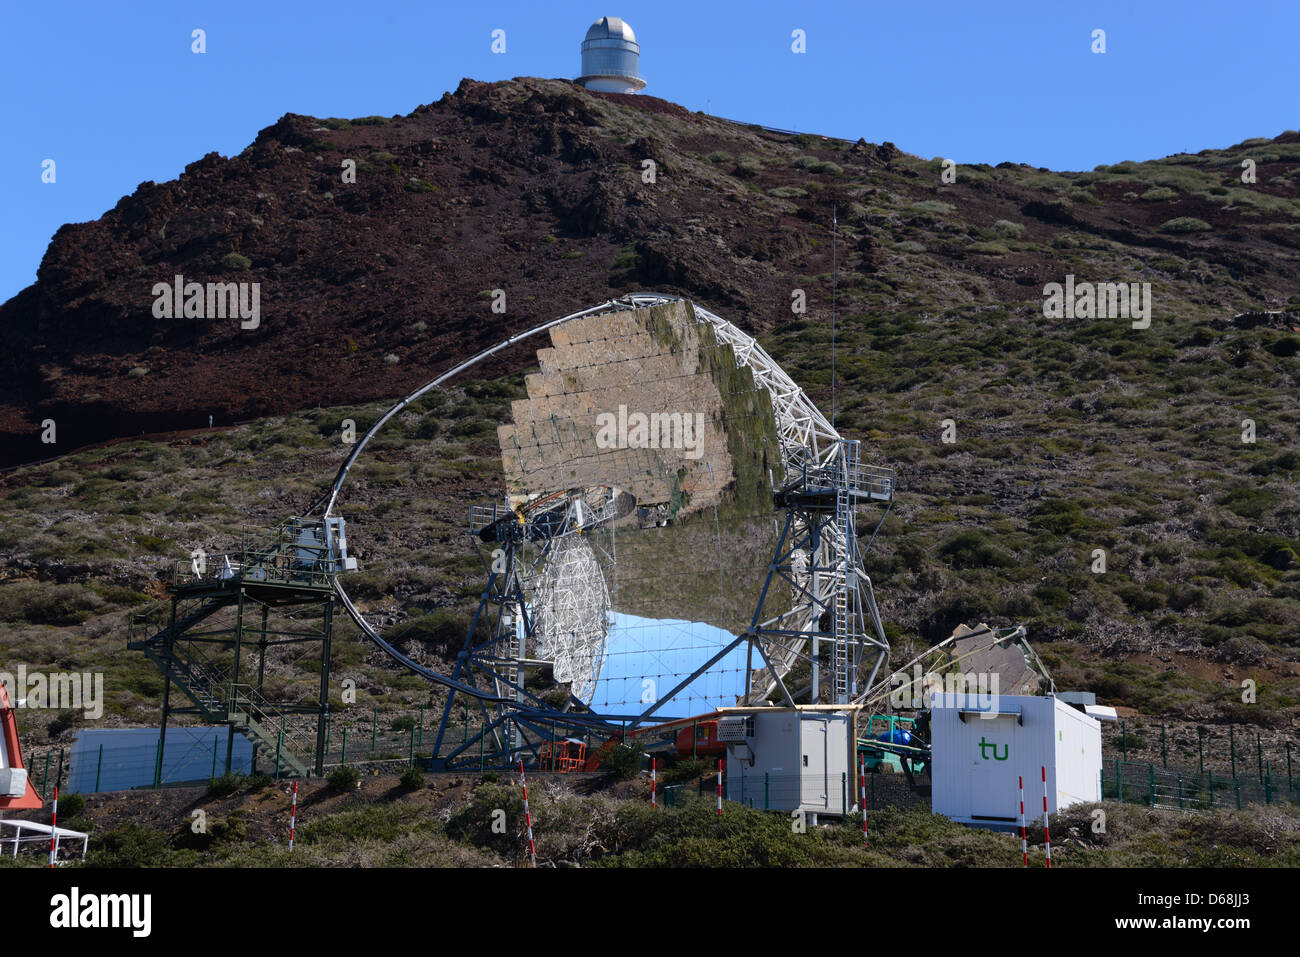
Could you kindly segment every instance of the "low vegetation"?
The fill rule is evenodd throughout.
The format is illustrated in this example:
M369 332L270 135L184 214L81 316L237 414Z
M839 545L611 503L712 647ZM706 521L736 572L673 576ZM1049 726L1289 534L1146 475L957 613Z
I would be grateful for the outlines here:
M296 848L287 850L288 786L243 790L208 808L205 834L183 825L169 831L132 818L112 820L131 795L101 795L78 822L92 834L88 867L351 866L526 866L529 860L522 796L516 782L481 780L463 787L453 778L438 776L428 788L389 790L381 783L331 799L328 807L319 807L322 784L301 786ZM1019 867L1019 836L965 827L921 807L868 810L865 845L860 818L823 817L816 825L784 813L760 811L725 801L720 817L711 796L699 797L689 788L675 805L652 808L644 794L615 789L580 795L568 782L538 778L530 785L529 806L539 866L694 868L741 867ZM1300 807L1254 806L1242 811L1188 814L1108 801L1070 808L1050 820L1054 867L1294 867L1300 864ZM1031 867L1045 864L1041 824L1029 827ZM3 859L4 866L45 866L39 854Z

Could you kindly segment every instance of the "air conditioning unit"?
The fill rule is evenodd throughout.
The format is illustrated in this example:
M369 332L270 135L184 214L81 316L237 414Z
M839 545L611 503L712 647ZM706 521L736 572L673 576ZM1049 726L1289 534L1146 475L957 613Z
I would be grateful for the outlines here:
M724 717L718 723L718 741L723 742L743 742L748 737L752 737L753 731L752 718L744 716Z

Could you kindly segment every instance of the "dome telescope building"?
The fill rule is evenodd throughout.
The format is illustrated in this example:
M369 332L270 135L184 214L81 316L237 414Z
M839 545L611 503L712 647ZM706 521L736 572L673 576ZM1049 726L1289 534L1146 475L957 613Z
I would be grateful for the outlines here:
M639 46L632 28L618 17L603 17L590 27L581 46L581 75L576 81L590 90L621 93L635 93L646 87L646 81L638 74Z

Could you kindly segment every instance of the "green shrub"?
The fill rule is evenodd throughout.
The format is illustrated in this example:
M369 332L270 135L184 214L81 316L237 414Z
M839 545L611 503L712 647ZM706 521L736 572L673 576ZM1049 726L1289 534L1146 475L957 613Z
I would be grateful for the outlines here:
M94 585L94 591L109 604L123 606L134 606L142 604L149 600L148 596L132 588L114 585Z
M425 782L423 773L418 768L410 767L403 772L400 778L400 783L402 787L408 790L417 790L423 787Z
M233 793L240 788L242 781L241 776L233 772L228 772L210 780L207 793L211 796L225 796Z
M478 786L463 807L452 813L446 825L446 833L454 839L468 842L481 847L489 847L503 854L514 855L522 854L526 848L522 794L519 789L502 784L490 783ZM503 834L495 824L503 819L506 827Z
M67 710L59 713L50 723L47 728L47 734L52 741L60 736L66 731L83 725L85 721L84 712L76 710Z
M1175 198L1179 195L1175 190L1164 186L1158 186L1150 189L1141 194L1140 198L1145 201L1161 201L1170 200Z
M982 241L973 243L966 247L967 251L973 253L983 255L1007 255L1011 250L1000 242Z
M302 843L310 845L354 845L362 842L375 841L390 843L397 840L402 834L437 825L429 821L427 815L417 809L395 804L368 804L315 818L302 825L301 835ZM417 813L425 820L416 820Z
M223 844L240 843L248 839L249 829L248 824L240 812L234 811L223 819L218 819L211 822L209 829L213 844Z
M1294 336L1284 336L1271 343L1268 347L1269 351L1274 355L1283 358L1288 358L1300 353L1300 339Z
M823 160L811 155L798 156L793 162L793 165L815 173L823 173L835 175L840 174L844 171L839 165L827 160Z
M390 724L390 729L399 732L411 732L416 727L416 719L408 715L402 715L393 719Z
M995 222L992 228L997 234L1006 238L1015 239L1019 239L1023 232L1023 225L1018 223L1003 219Z
M599 866L632 867L796 867L844 865L861 862L861 830L849 827L808 828L806 835L792 834L789 815L765 813L726 802L720 821L709 801L694 801L673 809L653 809L644 801L620 806L614 821L600 826L597 833L602 844L616 852L598 860ZM888 833L888 825L876 824L877 833ZM1008 842L1006 856L1009 864L1013 850Z
M1226 507L1244 518L1259 519L1281 501L1279 495L1271 490L1252 486L1242 486L1219 498L1217 503Z
M390 627L383 634L386 640L418 641L441 647L451 647L465 639L469 623L466 617L448 609L435 609L427 614ZM413 720L407 717L408 722Z
M440 421L435 415L424 415L411 431L411 437L419 439L432 439L437 437L442 430L442 426Z
M86 620L94 610L103 604L103 600L93 592L78 585L56 585L52 583L19 581L0 585L0 621L11 622L24 621L33 624L60 625L74 625Z
M620 780L629 780L638 776L644 762L644 751L640 741L635 741L631 744L617 744L605 754L601 763L601 770Z
M1166 600L1166 604L1172 610L1180 612L1204 602L1207 593L1202 589L1194 586L1175 584L1170 587Z
M1091 527L1092 523L1086 518L1080 505L1074 501L1062 499L1054 499L1043 503L1036 508L1030 519L1030 527L1062 535L1067 535L1079 532Z
M1124 584L1114 590L1129 608L1138 612L1152 612L1164 607L1165 603L1163 594L1152 585L1130 584Z
M449 431L449 435L457 437L472 438L486 438L491 437L495 439L497 435L497 424L489 418L470 418L456 423Z
M986 567L1008 567L1015 564L1013 557L986 537L981 531L972 529L960 532L945 541L938 550L939 555L949 559L954 568L963 569Z
M248 257L237 252L230 252L222 257L221 263L226 269L243 271L252 267L252 260Z
M1192 217L1177 217L1163 223L1160 228L1163 231L1178 234L1185 234L1212 230L1211 225L1200 219Z
M61 797L59 804L59 813L66 818L71 818L80 814L85 808L85 799L81 794L75 793L69 793Z
M329 787L336 792L345 792L356 789L359 784L361 777L360 772L352 766L343 765L336 768L327 775L326 780Z
M697 780L702 776L714 772L716 765L706 759L691 757L679 759L672 767L665 770L661 776L662 784L669 785L684 782L692 782Z
M135 822L126 822L102 834L97 833L91 842L86 861L87 866L101 868L164 867L172 854L166 836L161 832Z
M1066 588L1056 585L1044 583L1036 587L1033 593L1036 598L1046 606L1050 608L1063 608L1068 605L1072 597L1070 592Z
M146 551L156 554L165 554L171 547L172 543L168 540L154 535L145 534L140 536L135 540L138 546Z
M955 207L948 203L937 200L923 200L912 204L911 210L919 212L941 215L947 215L955 212Z

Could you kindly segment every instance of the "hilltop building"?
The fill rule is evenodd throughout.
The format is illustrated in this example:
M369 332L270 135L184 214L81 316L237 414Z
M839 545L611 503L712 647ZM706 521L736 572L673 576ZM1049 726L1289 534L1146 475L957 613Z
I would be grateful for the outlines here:
M639 45L631 26L618 17L603 17L590 27L581 46L581 74L576 81L590 90L621 93L635 93L646 87L646 82L639 74Z

